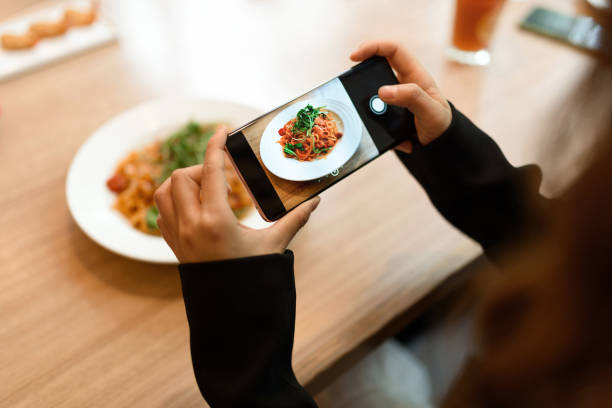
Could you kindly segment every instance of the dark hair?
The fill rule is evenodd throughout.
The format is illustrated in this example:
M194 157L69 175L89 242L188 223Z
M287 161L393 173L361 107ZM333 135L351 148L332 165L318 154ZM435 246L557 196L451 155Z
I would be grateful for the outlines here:
M468 365L447 397L444 406L487 407L600 407L612 402L612 93L610 68L602 61L587 79L580 91L582 98L601 98L605 103L596 103L602 115L595 115L586 99L577 114L584 121L597 121L598 137L591 139L590 147L580 158L580 173L554 202L547 229L534 241L526 242L521 252L513 252L502 275L488 289L482 300L477 325L478 353ZM567 132L556 138L558 148L549 151L558 158L572 139L584 141L579 133ZM569 126L576 132L579 126Z

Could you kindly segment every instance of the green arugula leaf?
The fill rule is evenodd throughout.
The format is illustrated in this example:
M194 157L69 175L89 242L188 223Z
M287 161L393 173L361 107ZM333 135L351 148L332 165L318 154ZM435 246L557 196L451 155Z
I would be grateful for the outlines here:
M327 117L325 113L320 110L324 108L324 106L322 106L315 108L309 103L305 108L300 109L296 115L296 121L293 126L292 131L294 133L305 133L307 137L311 137L311 143L313 147L313 152L319 153L319 149L315 148L315 138L312 134L312 130L315 124L315 119L319 116ZM301 150L304 150L301 145L301 143L294 145Z
M315 108L309 103L306 107L299 110L296 116L297 119L293 126L292 132L296 133L299 132L306 133L309 137L314 125L315 119L320 115L324 115L326 114L320 111L325 107L323 106Z
M159 214L159 212L156 206L151 206L147 211L145 216L145 220L146 224L149 229L154 230L158 229L157 220L157 218Z
M283 150L285 153L290 155L297 156L297 154L290 148L286 145L285 146Z
M160 177L157 181L161 184L174 170L202 163L204 158L207 144L214 132L212 128L203 129L199 123L192 121L175 133L162 143L160 151L162 157L163 169Z

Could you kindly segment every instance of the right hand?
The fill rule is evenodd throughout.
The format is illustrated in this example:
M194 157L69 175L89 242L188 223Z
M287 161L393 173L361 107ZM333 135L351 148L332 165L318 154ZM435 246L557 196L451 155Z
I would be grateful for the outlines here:
M452 120L452 112L449 104L442 94L434 80L414 57L403 47L396 42L388 41L370 41L364 43L350 56L351 60L359 62L376 55L386 57L390 64L397 74L400 84L383 86L379 90L379 97L386 103L407 108L414 114L416 127L419 141L423 145L430 143L447 130ZM412 150L412 144L409 140L399 144L396 148L409 154Z

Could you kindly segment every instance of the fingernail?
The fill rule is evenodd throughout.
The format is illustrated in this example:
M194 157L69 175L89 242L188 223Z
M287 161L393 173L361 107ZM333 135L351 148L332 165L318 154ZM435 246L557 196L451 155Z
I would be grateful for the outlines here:
M391 99L395 98L397 91L397 89L393 86L382 86L379 90L379 96L384 99Z
M313 203L311 212L314 212L317 208L321 200L321 198L317 196L313 201L314 201Z

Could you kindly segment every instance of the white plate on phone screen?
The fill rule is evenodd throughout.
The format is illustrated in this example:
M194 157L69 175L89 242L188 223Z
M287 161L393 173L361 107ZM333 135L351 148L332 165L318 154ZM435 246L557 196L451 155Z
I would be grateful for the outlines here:
M69 209L77 224L90 238L108 250L133 259L156 263L177 263L176 257L161 237L146 234L134 229L121 214L112 208L116 195L107 189L106 180L113 175L117 165L131 151L139 149L156 140L163 140L192 120L204 123L224 123L235 127L247 122L261 114L253 108L225 101L177 99L162 99L145 103L129 110L111 119L94 132L83 144L74 157L69 169L66 182L66 193ZM241 222L251 228L263 228L270 225L260 217L257 210L253 209Z
M353 155L359 147L363 131L362 123L353 106L348 105L335 99L317 98L297 102L287 107L275 116L265 129L260 142L260 153L262 161L269 171L281 178L293 181L303 181L317 179L327 175L343 166ZM297 112L309 104L315 107L323 106L340 118L339 128L343 135L334 147L332 151L324 157L314 161L299 161L295 159L286 157L283 153L282 145L278 143L280 136L278 132L288 121L296 117Z

